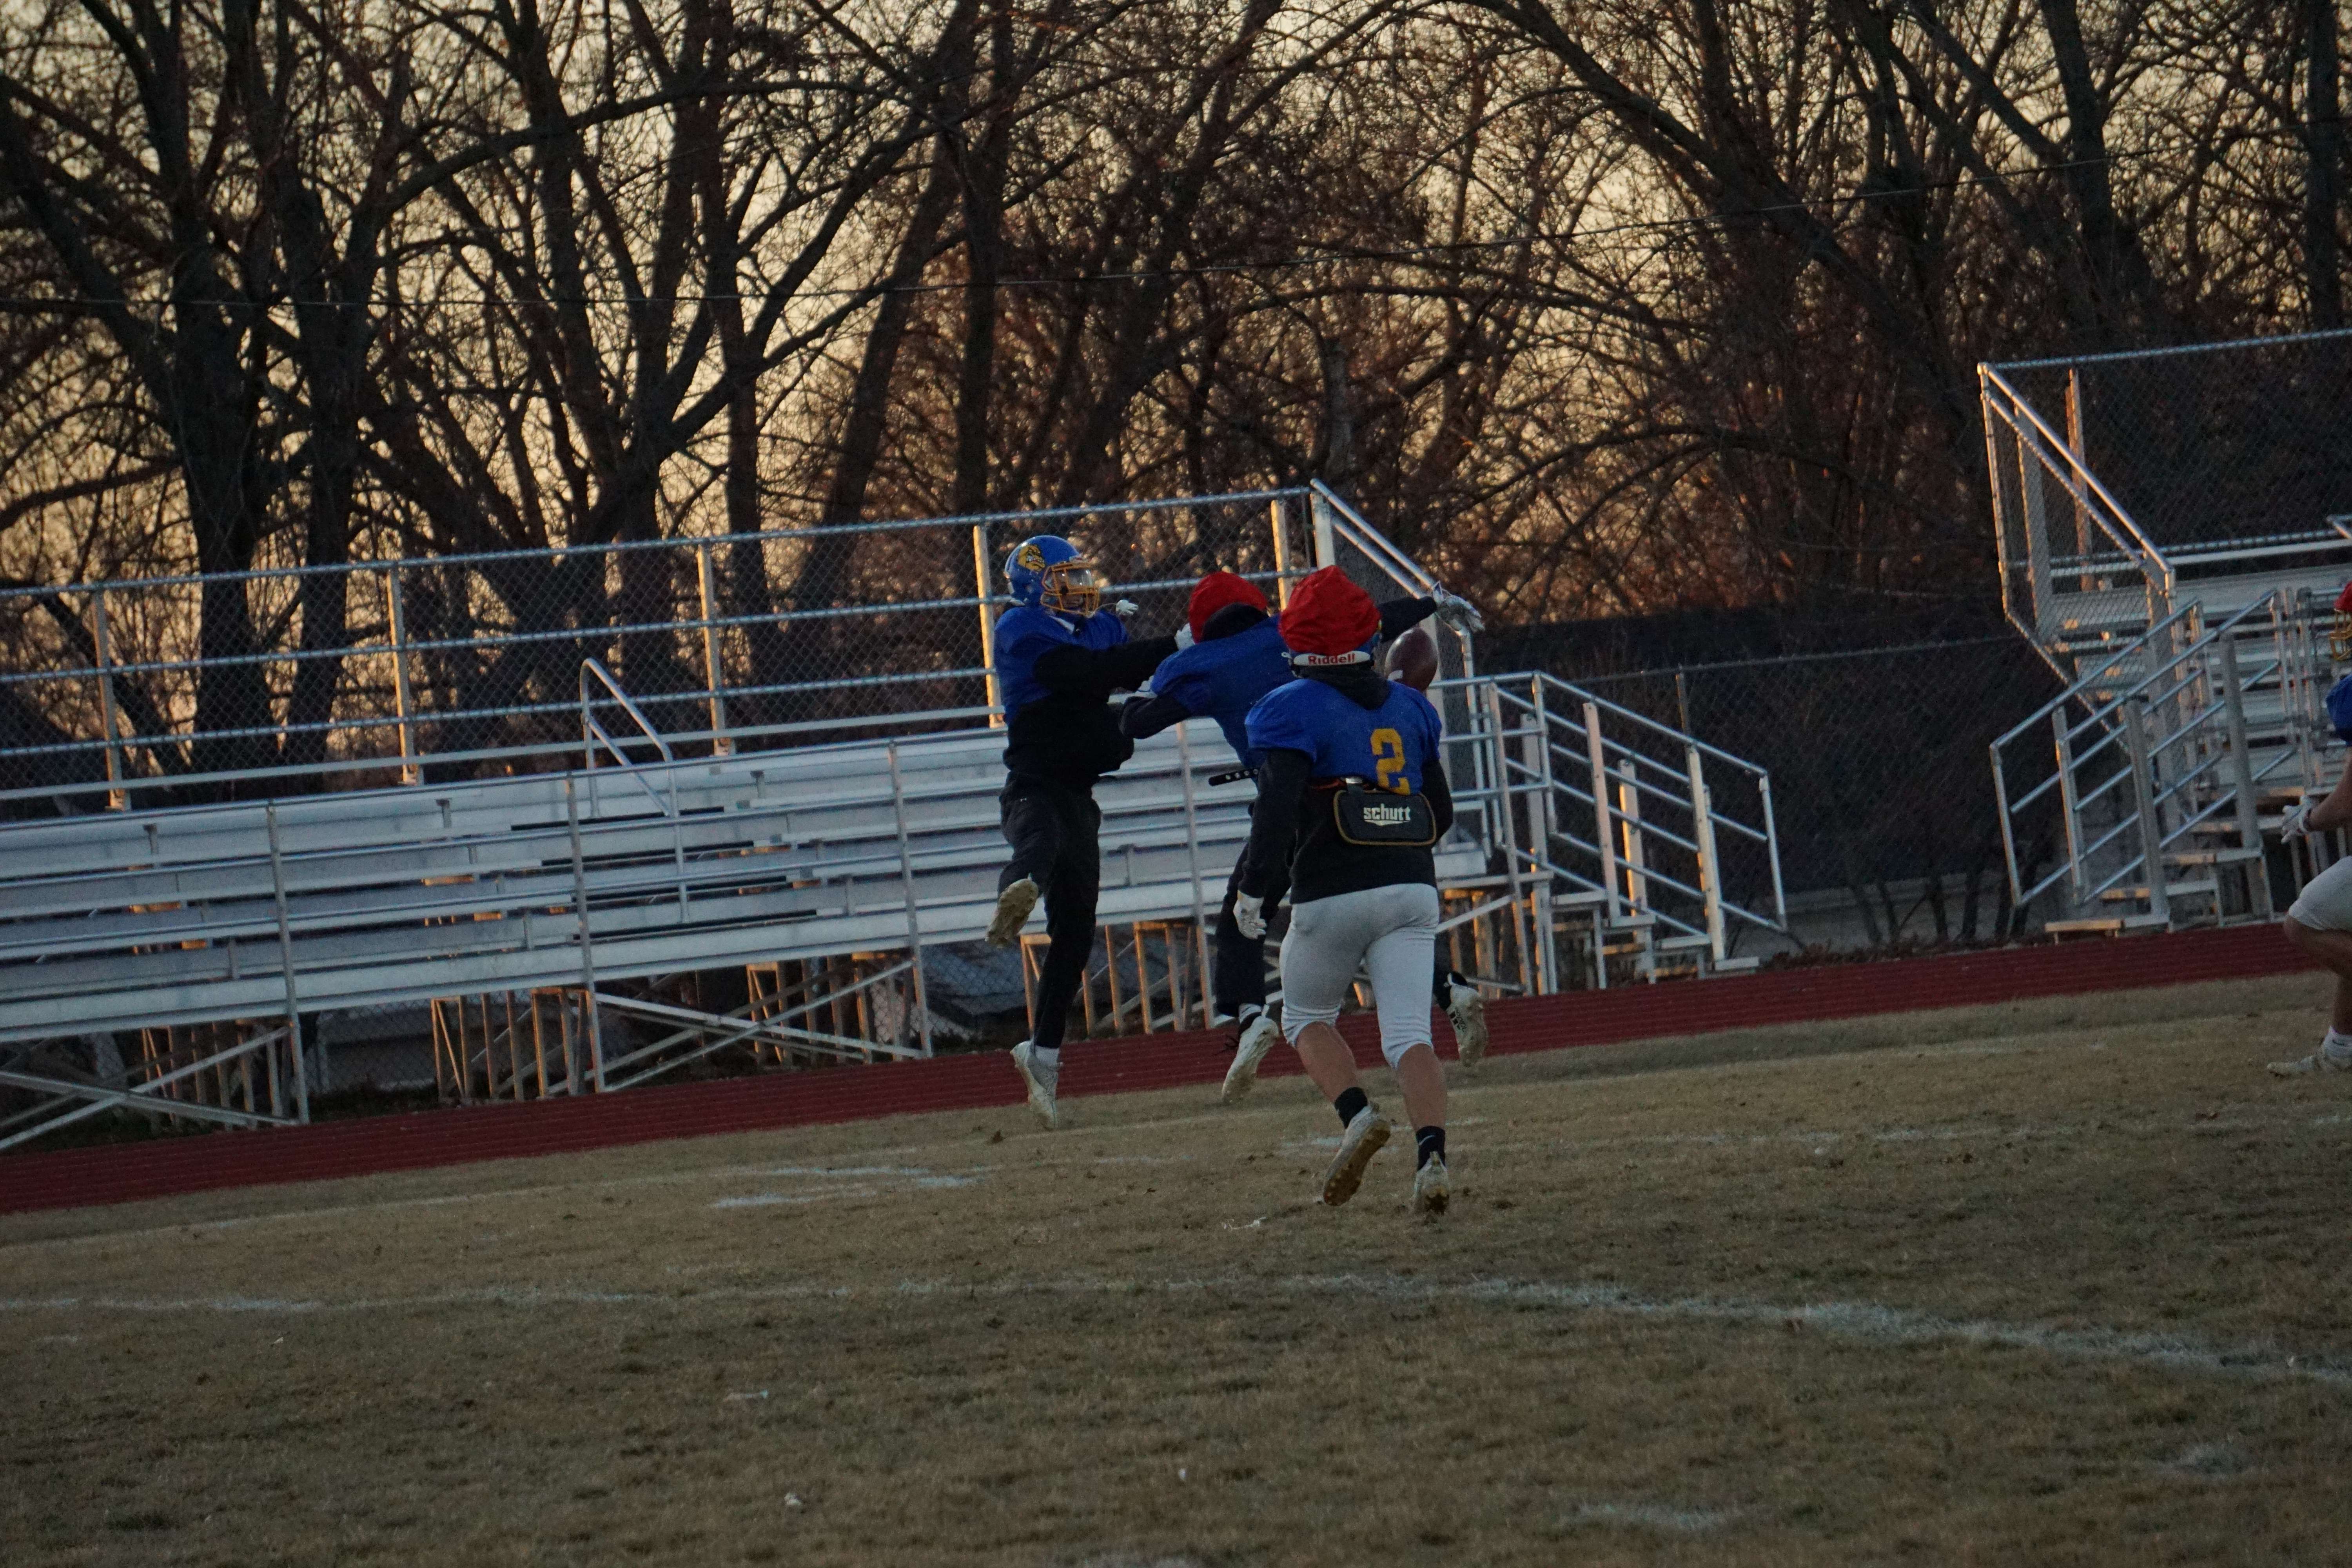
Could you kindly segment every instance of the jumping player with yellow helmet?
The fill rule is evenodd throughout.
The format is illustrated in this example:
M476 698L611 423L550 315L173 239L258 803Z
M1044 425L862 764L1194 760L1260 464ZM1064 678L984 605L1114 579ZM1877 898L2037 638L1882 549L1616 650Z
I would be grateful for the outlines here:
M1092 564L1067 539L1044 534L1024 541L1007 556L1005 573L1014 603L994 623L995 661L1007 722L1006 785L1000 797L1001 825L1013 854L1000 874L998 903L986 940L1010 947L1042 899L1050 944L1038 978L1034 1034L1012 1051L1033 1109L1049 1128L1056 1124L1060 1049L1067 1010L1077 992L1094 940L1100 868L1095 784L1133 755L1133 742L1122 733L1109 700L1116 691L1136 688L1181 645L1178 637L1129 641L1126 622L1138 607L1126 600L1105 611Z

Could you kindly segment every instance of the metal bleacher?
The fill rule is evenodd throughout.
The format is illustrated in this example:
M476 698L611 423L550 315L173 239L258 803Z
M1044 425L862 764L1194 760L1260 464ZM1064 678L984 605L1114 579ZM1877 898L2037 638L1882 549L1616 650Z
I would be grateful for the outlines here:
M2321 701L2333 678L2325 647L2333 599L2352 568L2352 428L2344 398L2352 374L2352 335L2327 334L1980 367L2006 610L2066 685L1991 746L2012 895L2021 907L2041 898L2056 903L2045 930L2095 933L2272 917L2276 879L2292 888L2343 849L2331 840L2282 844L2274 834L2284 810L2308 791L2331 787L2344 760Z
M997 824L1003 734L969 710L877 716L859 738L830 741L806 725L720 729L722 669L714 653L708 689L673 701L712 723L664 729L594 656L581 660L573 740L514 746L505 770L442 778L401 693L397 783L321 790L316 778L267 798L190 803L158 776L126 777L123 740L109 727L83 743L109 754L64 814L0 822L0 1147L124 1107L251 1126L308 1119L316 1056L304 1022L325 1013L468 997L506 999L507 1091L516 1098L621 1089L737 1044L792 1058L872 1059L932 1051L925 951L979 939L989 922L1004 849ZM1769 783L1758 769L1544 676L1478 676L1465 643L1447 638L1440 700L1462 817L1438 855L1452 927L1476 933L1489 979L1501 989L1561 989L1563 936L1605 984L1611 967L1737 969L1737 929L1781 927ZM1233 760L1215 727L1200 720L1151 738L1101 787L1104 925L1168 921L1201 931L1248 831L1249 788L1211 783ZM1340 563L1381 591L1428 580L1337 498L1322 491L1275 497L1271 583L1292 575L1283 502L1296 500L1313 560ZM867 961L828 994L709 1007L679 1000L672 976L840 956ZM907 994L901 1028L840 1033L825 1005L886 986ZM1772 912L1748 909L1727 892L1717 834L1748 845ZM1129 584L1171 601L1184 579ZM1754 811L1714 796L1754 785ZM521 1042L515 997L534 1034Z

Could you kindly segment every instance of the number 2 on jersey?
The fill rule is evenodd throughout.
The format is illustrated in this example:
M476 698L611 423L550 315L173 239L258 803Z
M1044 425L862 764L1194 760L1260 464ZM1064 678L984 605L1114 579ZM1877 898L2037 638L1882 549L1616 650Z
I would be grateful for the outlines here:
M1370 739L1371 751L1374 757L1379 788L1393 793L1409 793L1409 786L1404 777L1406 766L1404 744L1400 732L1392 728L1382 727L1372 730Z

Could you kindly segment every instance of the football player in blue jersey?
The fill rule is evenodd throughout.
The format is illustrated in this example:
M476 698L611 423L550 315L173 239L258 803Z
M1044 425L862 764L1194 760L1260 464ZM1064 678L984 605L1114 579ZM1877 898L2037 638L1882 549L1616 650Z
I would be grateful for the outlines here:
M1334 1023L1360 965L1368 973L1378 1013L1382 1054L1398 1079L1418 1146L1413 1204L1426 1216L1444 1213L1450 1193L1445 1157L1446 1089L1430 1032L1429 974L1440 910L1433 850L1454 816L1441 757L1442 722L1422 692L1384 678L1371 659L1381 616L1369 596L1332 566L1309 574L1294 591L1278 625L1296 678L1261 699L1245 718L1246 741L1260 754L1260 788L1233 912L1243 935L1263 938L1265 905L1287 870L1294 911L1280 952L1284 1030L1309 1076L1331 1101L1345 1131L1324 1180L1323 1203L1337 1205L1351 1197L1392 1128L1370 1101Z
M1244 767L1255 772L1262 760L1244 732L1246 716L1261 698L1293 679L1287 651L1263 592L1236 574L1219 570L1202 579L1192 594L1187 613L1192 644L1165 660L1152 675L1150 693L1129 700L1120 726L1131 738L1143 739L1195 715L1214 719ZM1233 914L1241 867L1237 864L1225 889L1213 933L1212 989L1215 1012L1236 1022L1235 1052L1222 1093L1229 1103L1248 1093L1278 1031L1267 1011L1263 942L1240 931ZM1435 972L1433 992L1454 1024L1462 1060L1474 1067L1486 1044L1483 996L1467 978L1449 969ZM1378 606L1380 637L1387 642L1433 614L1467 632L1482 626L1475 607L1440 586L1429 596L1396 600ZM1278 879L1265 901L1278 904L1287 883Z
M2291 945L2336 975L2329 1026L2317 1050L2296 1059L2268 1063L2268 1071L2279 1076L2352 1071L2352 857L2338 858L2305 885L2282 922ZM2280 827L2283 841L2352 827L2352 756L2333 789L2323 796L2315 784L2306 784L2301 802L2284 813ZM2329 722L2338 738L2352 742L2352 674L2336 680L2324 699ZM2352 584L2347 584L2336 602L2336 630L2329 639L2331 654L2339 661L2352 658Z
M1125 621L1138 607L1127 600L1105 611L1091 564L1066 539L1043 534L1024 541L1010 553L1005 569L1014 604L994 623L995 664L1007 721L1007 784L1000 797L1002 828L1013 855L1000 875L998 903L986 940L1001 947L1013 945L1042 897L1049 942L1037 984L1034 1034L1012 1051L1033 1109L1050 1129L1057 1121L1056 1093L1065 1017L1082 981L1093 942L1100 873L1098 837L1101 814L1091 795L1097 779L1125 763L1134 751L1108 701L1116 691L1136 688L1181 645L1179 637L1129 641Z

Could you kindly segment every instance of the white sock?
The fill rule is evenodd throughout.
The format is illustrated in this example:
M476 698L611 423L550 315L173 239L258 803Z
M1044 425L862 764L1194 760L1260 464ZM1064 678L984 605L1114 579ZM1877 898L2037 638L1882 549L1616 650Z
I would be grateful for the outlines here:
M2322 1049L2327 1056L2340 1060L2352 1058L2352 1036L2338 1031L2331 1026L2323 1041Z
M1241 1009L1238 1021L1241 1026L1246 1029L1253 1021L1264 1013L1263 1005L1253 1004L1245 1004Z
M1033 1046L1033 1059L1048 1069L1057 1069L1060 1053L1059 1047L1038 1047ZM2347 1045L2347 1049L2352 1049L2352 1045Z

